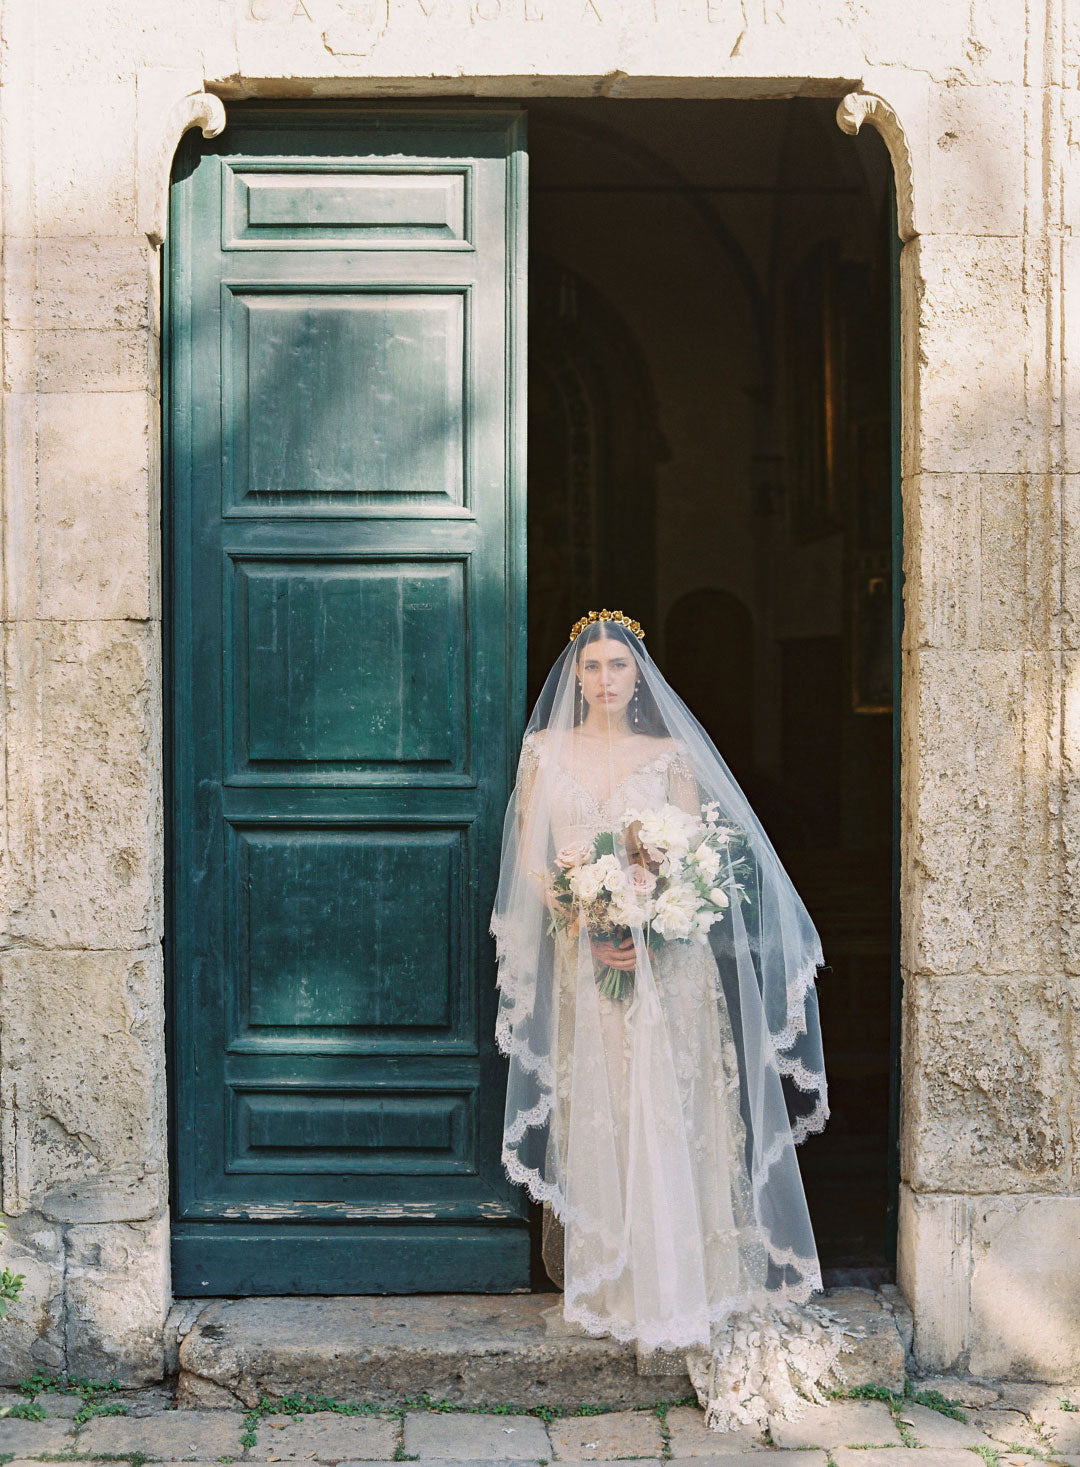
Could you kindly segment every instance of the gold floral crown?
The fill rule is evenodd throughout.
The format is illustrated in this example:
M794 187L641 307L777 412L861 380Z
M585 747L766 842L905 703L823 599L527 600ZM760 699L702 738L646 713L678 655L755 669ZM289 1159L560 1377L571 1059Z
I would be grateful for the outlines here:
M645 632L639 623L626 615L620 610L611 611L606 608L598 612L594 610L581 618L573 627L570 632L570 641L574 641L587 626L599 621L607 621L616 622L632 633L640 640L644 640Z

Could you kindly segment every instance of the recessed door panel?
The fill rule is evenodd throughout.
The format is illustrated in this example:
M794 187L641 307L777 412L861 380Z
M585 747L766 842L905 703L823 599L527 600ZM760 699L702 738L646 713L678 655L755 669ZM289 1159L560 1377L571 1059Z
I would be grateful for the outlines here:
M410 167L387 159L369 162L350 160L263 160L252 158L227 161L223 200L223 236L225 248L277 248L283 240L298 248L386 248L407 249L472 248L473 169L468 163L416 159Z
M236 561L232 631L237 766L291 765L290 776L299 779L325 765L418 766L461 772L467 747L471 698L466 676L466 561L371 561L319 559Z
M275 826L235 831L236 890L239 906L234 921L244 947L238 954L237 977L246 995L245 1028L447 1029L452 1021L454 990L467 968L462 951L463 901L469 878L465 833L451 828L384 827L373 829Z
M236 506L275 505L290 513L307 506L329 504L342 496L359 503L419 496L427 503L461 506L465 495L464 438L467 291L281 289L229 286L225 292L224 416L230 501Z

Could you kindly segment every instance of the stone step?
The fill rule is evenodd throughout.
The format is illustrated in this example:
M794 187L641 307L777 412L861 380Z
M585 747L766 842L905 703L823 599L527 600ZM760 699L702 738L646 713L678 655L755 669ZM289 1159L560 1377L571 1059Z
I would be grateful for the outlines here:
M563 1323L559 1294L525 1295L445 1295L378 1297L261 1297L208 1301L193 1320L190 1300L180 1310L178 1405L190 1407L252 1407L262 1394L272 1399L296 1393L394 1406L423 1395L465 1406L510 1404L526 1409L547 1406L564 1410L591 1404L608 1408L642 1406L693 1394L679 1356L638 1359L634 1347L608 1338L593 1338ZM847 1288L827 1292L820 1300L850 1323L856 1347L841 1357L848 1386L874 1384L902 1390L910 1338L909 1317L897 1291Z

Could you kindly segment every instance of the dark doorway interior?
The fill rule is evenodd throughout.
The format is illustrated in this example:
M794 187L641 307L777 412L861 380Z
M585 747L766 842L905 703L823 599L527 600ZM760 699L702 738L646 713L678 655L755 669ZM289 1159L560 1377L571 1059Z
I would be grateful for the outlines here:
M823 1265L833 1280L874 1281L888 1277L890 1010L893 841L889 167L877 135L846 138L835 128L833 101L797 99L767 103L582 101L530 107L529 703L577 617L592 607L620 607L643 621L652 655L710 732L763 819L819 927L830 969L819 984L833 1114L828 1130L802 1147L801 1161Z

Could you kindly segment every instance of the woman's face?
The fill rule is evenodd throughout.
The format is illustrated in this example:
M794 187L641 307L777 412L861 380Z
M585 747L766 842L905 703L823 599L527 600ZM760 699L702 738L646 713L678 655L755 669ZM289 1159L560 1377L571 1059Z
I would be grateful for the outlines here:
M584 648L577 661L577 673L584 697L589 706L607 717L616 715L627 707L633 695L637 675L635 659L631 651L622 641L600 638L591 642Z

